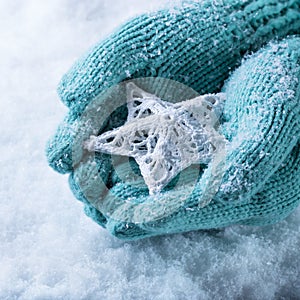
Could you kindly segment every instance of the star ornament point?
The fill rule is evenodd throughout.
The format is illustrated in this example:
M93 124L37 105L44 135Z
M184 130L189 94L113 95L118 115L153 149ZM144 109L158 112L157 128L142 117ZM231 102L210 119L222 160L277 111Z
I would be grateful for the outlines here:
M218 145L218 140L223 138L217 131L218 113L224 102L225 94L211 94L198 97L177 103L173 103L162 100L156 96L141 89L132 82L126 84L128 115L127 120L124 125L97 136L92 136L84 142L84 148L90 151L133 157L139 166L141 172L150 194L157 194L178 174L186 168L193 164L208 164L212 159Z

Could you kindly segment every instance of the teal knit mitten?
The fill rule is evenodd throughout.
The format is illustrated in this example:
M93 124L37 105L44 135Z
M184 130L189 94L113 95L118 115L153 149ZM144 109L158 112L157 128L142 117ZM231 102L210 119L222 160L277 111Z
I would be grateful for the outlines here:
M85 212L97 222L119 238L134 239L162 234L221 227L234 224L262 225L277 222L286 216L297 206L300 199L300 143L299 139L300 103L300 39L296 36L285 38L289 35L300 33L300 1L245 1L228 0L224 1L205 1L201 3L192 3L171 12L163 11L148 15L143 15L127 23L116 33L90 50L85 56L81 58L63 78L59 87L59 94L62 100L71 110L47 146L47 155L50 166L60 173L70 173L70 186L76 197L85 204ZM203 190L203 186L197 186L185 202L170 213L157 219L146 218L152 211L140 209L140 204L153 201L144 188L131 186L122 180L129 171L128 164L118 164L116 173L109 157L101 154L92 162L74 156L74 145L78 132L85 129L77 127L88 104L107 89L124 80L138 77L160 77L172 79L185 84L201 94L218 92L222 89L226 96L220 131L229 142L226 158L226 170L219 188L212 201L204 207L199 206L198 200ZM132 218L125 219L127 213L131 215L136 203L137 211L142 217L139 222L132 222ZM165 193L163 203L165 209L175 204L173 193L169 200ZM252 51L258 52L244 60L241 66L228 78L229 74L240 64L245 54ZM116 204L113 195L117 195L120 201L131 201L130 208ZM178 188L177 198L181 197L185 189L185 180ZM120 120L114 120L111 127L117 127ZM118 215L113 214L112 207L118 207ZM277 40L266 46L269 40ZM103 193L108 187L111 192ZM104 184L99 184L98 176ZM188 181L189 175L183 177Z

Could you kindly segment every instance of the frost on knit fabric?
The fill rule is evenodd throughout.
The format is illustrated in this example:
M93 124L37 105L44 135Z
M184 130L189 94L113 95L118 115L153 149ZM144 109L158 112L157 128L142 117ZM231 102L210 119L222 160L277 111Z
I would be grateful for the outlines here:
M213 169L208 168L200 170L198 180L193 169L188 169L180 175L181 182L176 184L174 189L168 189L153 198L141 183L139 177L132 173L132 165L122 161L112 164L113 171L109 177L106 185L111 186L107 194L95 193L99 186L101 170L94 164L86 163L77 167L70 179L72 189L77 197L88 205L87 213L116 236L125 239L133 239L160 234L226 226L233 224L263 225L276 222L288 215L299 203L299 153L298 149L299 123L298 93L299 61L299 38L294 37L277 44L276 51L273 44L246 59L240 68L233 73L223 89L226 95L220 130L230 143L226 153L225 165L226 169L220 186L212 201L207 205L199 206L199 200L206 192ZM286 75L290 77L278 95L277 84ZM290 166L290 161L294 161L294 165ZM289 186L285 183L289 177ZM271 65L276 60L276 67ZM281 72L277 72L280 65Z
M215 1L207 0L184 6L175 11L163 11L138 17L127 23L111 36L98 44L79 60L63 78L58 89L61 99L70 109L69 114L49 144L47 151L49 164L60 173L70 173L70 186L76 197L85 204L85 212L98 223L120 238L133 239L160 234L226 226L233 224L265 225L278 221L286 216L298 205L299 197L299 115L295 103L299 103L299 38L294 37L281 42L277 40L278 51L274 51L274 46L262 47L273 39L281 39L300 32L300 1L251 0L246 2L237 0ZM198 208L198 200L205 189L210 169L200 170L196 187L185 202L175 201L185 196L191 174L184 171L183 181L174 194L169 189L160 203L168 204L156 209L144 186L137 184L136 176L132 176L132 181L126 181L132 165L123 163L114 164L106 155L96 154L93 162L86 155L81 162L83 150L73 151L78 132L89 127L80 126L80 119L90 102L115 84L127 80L129 75L132 79L150 76L168 78L184 83L201 94L219 92L225 80L228 80L223 90L227 94L221 130L232 146L226 158L227 169L220 187L213 201L203 208ZM277 64L286 70L291 80L285 80L274 68ZM258 54L248 59L236 70L245 54L259 50ZM153 210L157 212L164 209L168 212L150 221ZM102 128L95 128L90 132L86 132L85 140L91 135L99 135ZM114 117L108 130L121 126ZM129 222L136 213L140 216L139 222ZM105 114L105 109L97 115ZM119 199L116 203L115 196Z

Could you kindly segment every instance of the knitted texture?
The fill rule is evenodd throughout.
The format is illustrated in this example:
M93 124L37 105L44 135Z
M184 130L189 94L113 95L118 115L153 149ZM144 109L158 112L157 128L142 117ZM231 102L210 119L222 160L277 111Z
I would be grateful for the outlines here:
M125 79L150 76L170 78L186 84L201 94L218 92L231 71L240 64L246 52L257 50L272 39L300 33L300 1L205 1L201 3L193 3L172 12L166 11L141 16L127 23L116 33L90 50L84 57L79 60L63 78L59 87L59 93L62 100L71 110L46 148L49 164L60 173L70 173L70 186L76 197L85 204L85 212L98 223L120 238L133 239L161 234L220 227L235 224L262 225L277 222L289 214L298 204L300 196L300 165L299 118L300 40L296 36L270 44L245 60L242 64L230 77L223 88L227 98L223 114L222 133L230 142L230 148L226 158L226 171L218 193L209 205L199 208L198 200L205 187L199 185L189 197L186 202L164 218L137 223L123 222L106 214L110 209L97 206L97 199L102 199L106 203L112 203L109 198L116 194L122 200L134 198L138 201L147 201L145 190L125 183L116 174L128 173L128 165L121 163L115 173L107 155L101 154L96 156L96 164L76 165L72 156L72 148L78 119L89 102L107 88ZM177 195L179 199L185 189L184 183ZM99 183L96 176L100 176L105 185ZM112 191L104 196L106 186ZM190 176L187 172L183 179L188 181ZM140 211L141 215L146 217L147 211ZM123 216L132 212L123 210ZM170 199L170 206L174 205Z

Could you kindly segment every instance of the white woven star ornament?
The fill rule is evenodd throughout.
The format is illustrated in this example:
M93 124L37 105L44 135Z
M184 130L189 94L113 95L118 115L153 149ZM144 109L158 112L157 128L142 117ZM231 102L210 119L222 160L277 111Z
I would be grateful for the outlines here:
M127 95L128 116L125 125L97 136L92 136L84 143L84 147L90 151L133 157L139 166L141 172L150 194L158 193L180 172L192 164L209 164L219 144L218 141L223 138L217 131L218 118L225 99L224 94L205 95L174 104L162 100L155 95L146 92L131 82L126 85Z

